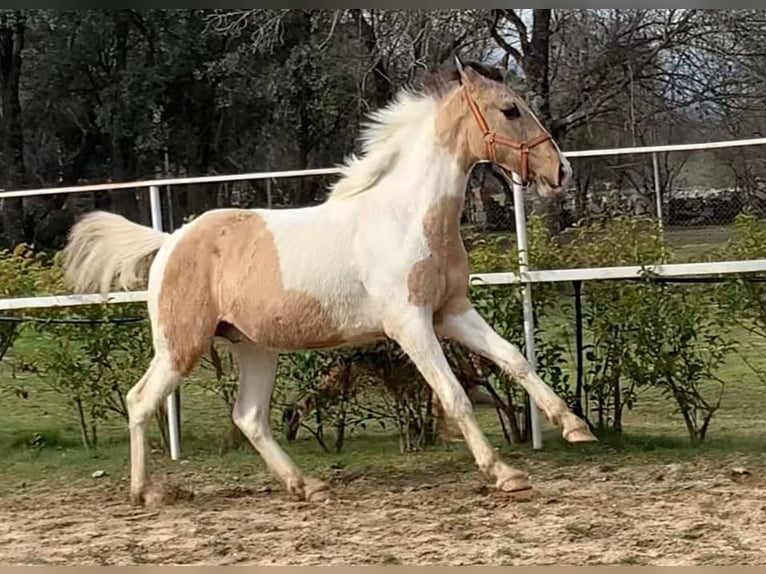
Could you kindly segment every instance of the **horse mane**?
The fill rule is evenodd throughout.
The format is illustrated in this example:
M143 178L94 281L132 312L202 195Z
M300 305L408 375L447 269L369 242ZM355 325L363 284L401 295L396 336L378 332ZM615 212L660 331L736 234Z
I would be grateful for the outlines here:
M340 167L341 171L341 178L331 186L329 200L355 196L373 187L382 177L388 173L398 158L407 139L406 135L412 130L421 127L424 119L435 112L438 100L429 93L420 93L408 88L399 92L392 102L370 114L363 126L359 140L361 144L361 155L351 154Z
M351 154L340 167L342 177L331 186L328 200L348 198L367 191L389 172L401 153L404 143L408 141L411 131L422 126L425 119L436 112L438 102L458 84L459 76L456 68L452 65L445 69L428 72L420 78L420 87L407 87L399 91L389 104L371 113L363 124L359 140L361 144L361 155ZM503 75L498 71L478 62L470 61L463 65L472 68L482 76L492 81L503 82Z

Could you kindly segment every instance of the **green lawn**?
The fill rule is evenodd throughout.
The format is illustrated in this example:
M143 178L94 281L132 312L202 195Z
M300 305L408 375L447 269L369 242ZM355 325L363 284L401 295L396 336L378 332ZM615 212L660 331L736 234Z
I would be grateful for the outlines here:
M730 240L734 238L734 229L732 225L723 225L719 226L679 227L667 227L664 232L667 241L673 251L673 262L681 263L698 261L701 257Z
M672 263L683 263L699 261L707 254L734 238L734 225L727 225L677 227L666 227L663 232L668 245L672 250ZM467 225L464 230L469 230L481 237L506 237L511 245L515 245L515 234L503 231L482 231ZM562 236L565 241L571 231L565 231Z
M563 465L591 462L595 464L639 464L643 461L671 462L702 457L715 459L746 458L755 464L764 461L766 438L762 409L766 402L766 389L737 355L732 355L720 373L726 384L723 407L713 421L706 445L690 447L682 421L674 412L673 405L655 393L642 393L635 408L625 415L623 437L605 437L600 444L575 447L562 442L557 429L545 424L545 450L534 453L527 445L506 447L494 411L479 411L480 422L493 443L502 448L507 459L541 458ZM88 480L94 470L105 470L112 476L128 476L128 436L125 422L115 417L100 430L100 445L96 452L89 452L80 447L78 427L72 409L36 378L12 379L7 360L0 381L0 447L3 463L0 467L0 490L14 489L23 483L28 486ZM471 466L471 457L461 442L415 454L400 454L396 435L370 431L351 435L342 454L327 454L305 433L297 443L285 445L300 466L311 472L326 473L336 467L352 473L395 473L412 465L448 463ZM264 468L259 458L248 445L234 450L223 448L230 429L230 420L224 402L188 383L183 390L183 455L188 469L223 476L244 476L263 472ZM737 334L740 345L738 351L746 354L755 363L766 369L766 356L745 331ZM21 381L30 392L28 399L16 397L9 389ZM571 335L572 327L566 320L558 324L561 337ZM172 468L174 464L154 453L154 462L161 468ZM37 344L33 341L21 339L18 346ZM196 377L211 376L203 370L198 370Z
M736 454L758 457L766 450L766 428L763 424L762 408L766 403L766 387L743 362L739 352L761 368L766 369L766 356L763 352L763 343L742 330L736 333L738 351L731 355L719 374L726 382L723 406L713 421L706 444L695 448L689 447L685 428L672 403L655 392L642 392L634 409L625 413L623 437L605 437L600 444L574 448L562 441L557 430L545 424L545 450L533 453L527 445L506 448L495 414L490 411L479 412L480 422L493 443L504 448L508 457L547 457L565 464L573 461L615 459L625 460L668 459L702 456L720 457ZM51 341L31 339L28 334L20 339L0 367L0 451L4 465L0 465L0 488L15 488L19 483L43 484L53 481L88 480L94 470L105 470L112 475L126 475L128 459L128 435L125 421L116 416L102 425L99 432L99 447L96 452L88 452L81 446L78 426L72 407L33 375L12 375L13 356L18 349L43 348ZM238 474L264 470L260 460L248 445L234 450L225 447L232 428L226 406L219 398L203 391L193 380L213 376L209 371L198 369L191 383L184 386L182 403L183 423L183 453L188 465L199 470ZM471 465L471 458L462 443L417 454L400 454L396 435L370 431L351 435L342 454L326 454L308 434L286 447L307 470L344 466L366 472L381 472L421 461L460 461ZM732 237L732 227L668 228L665 232L679 262L692 260ZM565 296L561 313L555 316L549 328L572 350L574 326L571 309L571 298ZM30 392L27 399L15 396L12 388L21 384ZM571 356L568 365L570 380L574 382L574 362ZM157 462L163 465L168 462L156 455Z
M590 460L620 462L651 460L676 460L680 458L745 456L759 458L766 449L766 429L761 411L766 403L766 387L743 362L740 353L761 368L766 369L766 354L762 353L764 343L739 330L737 352L731 355L719 374L726 382L723 406L714 419L706 443L700 447L689 446L685 428L672 403L655 392L642 392L634 409L625 413L623 436L604 437L600 444L574 448L562 441L557 430L545 424L545 450L533 453L527 445L505 447L496 416L492 411L480 411L479 418L491 441L504 449L505 456L513 458L540 457L566 464ZM81 447L78 425L72 407L33 375L12 375L14 351L31 347L44 348L50 341L32 339L27 335L19 340L0 367L0 451L3 463L0 467L0 489L16 488L20 484L45 484L58 481L90 480L92 471L105 470L112 475L126 476L128 460L128 435L125 421L116 416L102 425L99 432L99 447L95 453ZM217 397L203 391L194 381L212 374L200 368L183 391L183 455L191 469L234 475L264 471L261 461L248 445L234 450L226 447L232 426L225 404ZM413 464L451 462L472 465L471 457L461 442L415 454L401 455L396 435L370 431L352 433L342 454L327 454L305 433L298 442L286 446L300 465L310 471L344 467L360 472L386 472ZM676 261L692 260L731 237L732 227L666 229L666 235L676 252ZM570 298L564 297L565 305L550 327L571 350L574 330ZM16 397L12 388L22 384L29 392L28 398ZM574 382L574 362L571 356L568 365L570 380ZM155 454L154 461L162 466L171 464Z

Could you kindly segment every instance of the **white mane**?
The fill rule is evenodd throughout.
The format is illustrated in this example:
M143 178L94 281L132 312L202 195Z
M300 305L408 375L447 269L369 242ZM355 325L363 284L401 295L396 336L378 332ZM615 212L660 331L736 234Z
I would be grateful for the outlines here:
M413 133L432 121L437 109L438 99L431 95L420 94L407 90L402 90L390 104L370 114L359 139L362 143L362 157L351 154L341 166L341 179L332 185L329 199L347 198L363 192L371 188L388 172L409 143L413 140Z

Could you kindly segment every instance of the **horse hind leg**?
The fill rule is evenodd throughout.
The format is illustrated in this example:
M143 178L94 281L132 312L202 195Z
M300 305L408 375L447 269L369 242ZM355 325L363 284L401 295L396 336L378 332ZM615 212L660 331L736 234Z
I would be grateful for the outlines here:
M327 499L329 492L328 486L317 479L304 476L297 466L273 437L269 422L270 404L276 376L278 353L257 346L249 340L243 338L231 344L238 361L240 373L239 392L232 414L233 420L263 459L270 471L282 481L287 491L304 500L317 501Z
M130 495L132 503L140 505L158 503L157 497L162 495L150 490L146 465L146 453L147 431L153 415L164 399L180 385L182 378L165 352L156 352L148 369L138 383L131 388L126 397L130 431L131 477Z

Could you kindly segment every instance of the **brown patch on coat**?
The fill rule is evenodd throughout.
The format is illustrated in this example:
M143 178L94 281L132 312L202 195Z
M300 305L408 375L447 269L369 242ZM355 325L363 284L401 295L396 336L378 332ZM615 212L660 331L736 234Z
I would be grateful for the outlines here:
M436 312L449 308L450 312L456 312L462 308L466 310L471 307L467 297L469 270L467 254L459 232L459 221L463 206L463 196L444 198L429 209L423 218L423 230L430 252L428 256L414 264L407 277L408 299L411 304L422 306L429 306Z
M209 348L215 335L236 338L241 335L263 346L279 349L318 349L331 347L342 343L344 339L330 311L317 299L303 292L283 288L279 258L273 238L260 216L247 210L227 209L204 214L185 234L174 248L165 268L159 300L159 322L168 343L175 368L183 375L187 374Z

